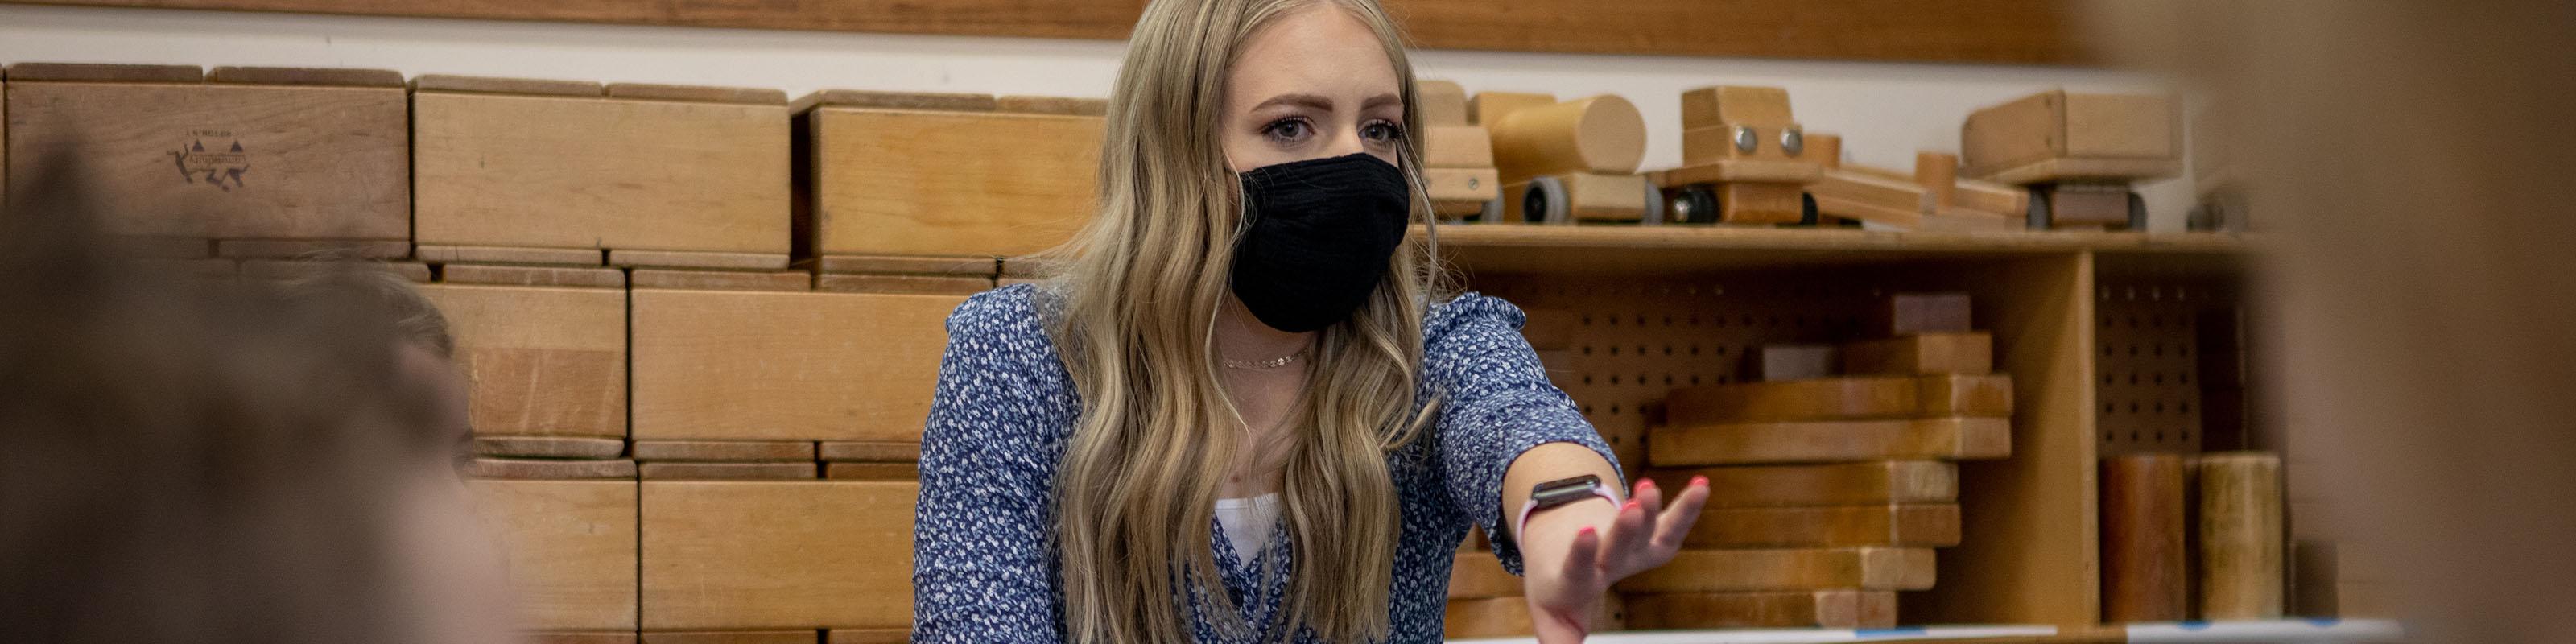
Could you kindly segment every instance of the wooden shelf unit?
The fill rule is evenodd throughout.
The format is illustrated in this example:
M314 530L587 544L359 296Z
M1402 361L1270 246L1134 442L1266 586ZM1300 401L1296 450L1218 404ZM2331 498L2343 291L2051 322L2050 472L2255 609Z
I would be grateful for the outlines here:
M2145 400L2163 390L2127 389L2128 343L2116 348L2105 341L2152 344L2162 351L2198 353L2189 344L2128 333L2132 317L2195 321L2241 309L2242 282L2261 240L2220 234L2044 231L1977 234L1762 228L1454 225L1439 228L1437 241L1459 288L1503 297L1525 309L1572 314L1575 338L1550 372L1628 461L1643 455L1643 429L1659 420L1661 398L1673 387L1740 380L1763 343L1858 340L1869 304L1893 292L1964 291L1972 295L1974 326L1993 332L1998 370L2014 377L2013 457L1958 465L1964 542L1940 551L1934 589L1902 595L1900 624L2041 624L2085 628L2101 621L2096 462L2101 454L2123 450L2129 435L2107 436L2100 427L2162 422L2176 415L2132 419L2125 398L2115 410L2102 407L2104 392ZM2193 336L2193 325L2178 322L2166 335ZM2203 347L2226 356L2243 355L2239 347ZM2246 438L2207 436L2212 445ZM2180 364L2218 369L2186 358Z

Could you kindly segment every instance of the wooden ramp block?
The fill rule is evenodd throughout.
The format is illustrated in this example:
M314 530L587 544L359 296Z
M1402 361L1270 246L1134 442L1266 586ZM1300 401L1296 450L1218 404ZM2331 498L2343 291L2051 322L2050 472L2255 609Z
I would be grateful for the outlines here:
M627 293L617 289L553 288L434 284L420 287L448 319L457 341L457 360L470 381L470 421L478 432L507 435L625 437L627 421Z
M1848 343L1841 348L1841 372L1850 375L1987 374L1992 372L1994 352L1992 334L1984 332L1962 333L1926 333Z
M640 440L633 444L634 458L641 461L737 461L764 462L787 461L807 462L815 461L817 445L810 441L708 441L686 440Z
M627 630L629 639L638 622L637 576L637 484L632 481L515 481L482 480L470 482L491 525L500 532L509 555L509 567L529 628L548 630Z
M919 441L946 341L944 320L965 298L954 296L671 290L634 291L634 435L637 439L893 441Z
M1897 620L1895 591L1819 590L1799 591L1712 593L1662 593L1625 596L1628 613L1627 627L1638 630L1741 628L1892 628Z
M1494 597L1452 600L1447 604L1444 619L1444 636L1452 640L1462 639L1530 636L1534 631L1526 597ZM1594 632L1623 630L1627 612L1618 594L1605 595L1591 624Z
M202 72L192 67L150 68L169 72L99 75L81 71L107 68L79 66L50 80L29 64L19 64L6 90L10 184L25 187L37 178L30 173L56 166L87 186L84 198L110 232L217 239L378 241L408 244L412 179L405 89L398 87L202 83ZM61 155L62 165L29 163L47 154Z
M2189 617L2187 599L2189 591L2185 542L2186 465L2180 454L2142 454L2104 459L2099 467L2103 619L2107 623L2178 621Z
M641 626L646 629L816 629L828 627L886 628L909 627L912 617L912 520L918 485L892 482L668 482L641 482Z
M1934 586L1934 551L1924 548L1862 547L1821 549L1682 550L1670 563L1638 574L1614 584L1614 589L1623 593L1721 592L1760 590L1803 590L1849 588L1876 590L1922 590Z
M1021 255L1061 244L1092 215L1103 118L1061 115L861 109L826 106L814 109L806 118L812 165L805 180L813 187L812 216L800 216L814 247L800 250L801 255L870 254L921 255Z
M1461 552L1456 555L1448 586L1447 597L1452 599L1467 598L1521 596L1525 593L1523 579L1508 572L1500 564L1495 555L1488 552Z
M1679 492L1696 476L1708 477L1710 492L1708 507L1804 506L1855 505L1903 503L1945 503L1957 500L1958 488L1956 465L1933 461L1890 461L1858 463L1648 469L1641 474L1665 490Z
M1961 517L1956 504L1919 504L1798 507L1707 508L1684 539L1685 548L1756 548L1876 546L1943 547L1958 545L1961 535Z
M1467 95L1458 83L1446 80L1416 79L1414 100L1417 114L1422 120L1424 125L1433 127L1469 125Z
M2200 619L2215 620L2273 619L2282 616L2284 601L2284 540L2279 457L2269 453L2233 452L2202 455L2195 465L2199 491Z
M472 438L473 452L478 455L500 457L589 459L612 459L621 456L627 450L624 440L609 438L550 436L502 436L478 435Z
M2004 418L1948 417L1944 418L1760 423L1653 427L1648 432L1649 463L1656 466L1674 466L1927 459L1966 460L2010 457L2011 450L2011 422Z
M789 253L789 114L783 102L749 103L455 92L424 89L413 96L416 186L415 220L418 243L436 245L673 250L785 254Z
M1674 426L1739 423L1959 416L2004 417L2012 412L2011 378L1999 375L1928 375L1825 378L1801 381L1734 383L1677 389L1666 397L1667 421Z

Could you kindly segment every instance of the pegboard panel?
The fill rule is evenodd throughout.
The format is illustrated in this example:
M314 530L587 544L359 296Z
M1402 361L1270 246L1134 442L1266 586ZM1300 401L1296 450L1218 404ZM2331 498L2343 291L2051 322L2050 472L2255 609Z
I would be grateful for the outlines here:
M2210 422L2213 411L2207 399L2233 397L2239 386L2231 373L2211 373L2233 369L2232 356L2238 355L2231 320L2238 301L2233 288L2205 280L2112 277L2101 280L2096 289L2096 351L2098 455L2106 457L2145 452L2200 452L2206 446L2240 443L2237 423ZM2228 358L2213 363L2212 356Z
M1644 429L1660 421L1661 401L1674 388L1739 381L1753 373L1753 358L1764 344L1834 342L1858 339L1864 316L1878 300L1899 289L1867 271L1834 274L1681 276L1634 279L1529 275L1479 276L1472 285L1478 291L1503 298L1529 311L1564 311L1575 321L1571 342L1559 364L1551 364L1551 378L1575 400L1631 472L1644 465Z

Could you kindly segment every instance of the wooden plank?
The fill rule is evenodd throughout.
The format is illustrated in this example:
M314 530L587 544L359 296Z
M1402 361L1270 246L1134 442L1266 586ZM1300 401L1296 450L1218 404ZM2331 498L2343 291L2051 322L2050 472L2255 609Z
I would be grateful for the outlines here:
M827 441L820 444L819 459L826 461L892 462L914 462L919 460L920 446L919 442L900 441Z
M1717 593L1667 593L1626 595L1627 628L1642 630L1736 628L1892 628L1897 619L1895 591L1820 590Z
M1447 597L1451 599L1493 597L1516 597L1524 595L1523 579L1505 570L1493 553L1479 552L1459 552L1455 557L1448 584Z
M1041 96L1006 95L995 98L996 111L1100 117L1106 115L1108 104L1107 99Z
M2199 618L2213 620L2271 619L2282 616L2284 601L2284 537L2279 457L2268 453L2232 452L2201 455L2193 466L2198 480Z
M1649 428L1647 435L1648 463L1657 466L1686 466L1914 459L1968 460L2010 457L2012 451L2010 419L1998 418L1949 417L1945 418L1787 422Z
M1989 332L1927 333L1848 343L1841 347L1841 372L1850 375L1985 374L1993 371L1993 339Z
M583 266L605 266L605 252L595 248L537 248L436 245L417 245L413 254L420 260L433 263L484 263Z
M400 88L308 87L113 82L30 82L18 77L8 87L9 156L26 159L58 151L78 161L63 169L89 187L84 197L112 232L219 239L384 241L402 245L409 235L409 162L405 102ZM31 185L36 166L17 162L9 184ZM400 258L407 249L370 254Z
M2101 483L2103 620L2107 623L2175 621L2189 618L2185 507L2188 496L2185 458L2177 454L2138 454L2102 460L2099 475Z
M2004 183L1962 178L1957 183L1956 201L1960 207L1997 213L2013 219L2026 216L2029 203L2029 193L2026 189Z
M633 292L634 437L638 439L919 441L945 340L944 319L964 298L956 296L656 290Z
M622 271L610 268L465 264L446 264L442 270L442 281L449 283L512 286L551 287L592 287L619 288L627 285L627 275Z
M456 341L456 356L470 383L470 422L478 431L496 434L625 438L627 420L627 293L614 289L554 288L462 285L426 285L421 288L447 318Z
M910 642L911 628L879 629L828 629L825 644L906 644Z
M1760 380L1772 382L1826 378L1835 375L1840 348L1831 344L1765 344L1755 356L1755 369Z
M641 592L644 629L747 629L847 627L885 628L908 627L912 619L911 542L916 484L891 482L671 482L649 481L641 484Z
M318 85L327 86L406 87L406 81L399 71L379 69L274 67L218 66L210 69L204 76L205 82L265 85Z
M1945 547L1959 545L1961 538L1961 514L1958 504L1916 504L1906 505L1716 508L1707 508L1683 540L1686 548L1757 548L1878 546Z
M10 80L22 82L60 81L67 82L176 83L196 83L204 80L204 70L198 66L185 65L66 63L22 62L8 65L5 71Z
M638 465L638 477L645 480L779 480L816 479L820 470L816 462L681 462L662 461L658 462L643 462Z
M1784 88L1755 86L1713 86L1686 90L1681 95L1681 126L1687 130L1735 125L1787 127L1794 124L1788 93Z
M490 77L438 74L426 74L414 78L410 85L415 92L433 91L577 97L597 97L604 94L604 86L598 82L581 81Z
M785 105L421 91L413 96L417 235L420 244L706 251L777 254L776 265L722 267L782 268L789 248L789 121Z
M639 83L611 83L603 87L603 94L608 97L637 99L785 105L787 101L785 93L778 89Z
M1867 332L1880 336L1889 336L1931 333L1962 333L1971 331L1971 298L1967 292L1917 292L1892 294L1882 301L1868 320Z
M1682 550L1665 565L1644 571L1612 585L1620 593L1723 592L1759 590L1801 590L1851 588L1874 590L1921 590L1931 588L1935 579L1933 550L1923 548L1860 547L1856 548L1802 549Z
M998 98L989 94L922 92L900 92L867 90L829 89L815 92L799 98L791 104L791 109L800 113L818 107L877 108L912 110L958 111L998 111L1000 104Z
M1425 168L1490 168L1495 165L1491 140L1482 126L1463 125L1427 126L1422 128L1423 150L1422 163Z
M665 288L711 290L795 291L812 290L814 274L802 271L745 271L634 269L633 280L635 288Z
M485 456L507 457L594 459L609 459L621 456L626 450L626 443L621 439L556 436L509 436L477 435L471 440L474 454Z
M1890 461L1815 465L1789 465L1647 469L1641 474L1666 490L1682 491L1693 477L1707 477L1711 491L1708 507L1803 506L1856 505L1920 503L1947 503L1958 499L1956 467L1949 463L1926 461Z
M1576 173L1627 174L1635 172L1645 150L1646 126L1634 104L1616 95L1606 94L1558 103L1516 109L1492 122L1482 122L1490 137L1495 166L1505 184L1519 183L1533 177Z
M828 255L816 259L816 268L821 273L919 274L941 274L992 277L1003 272L998 258L991 256L910 256L884 255Z
M532 480L607 479L632 479L637 475L634 461L621 459L611 460L521 459L511 458L474 458L465 469L469 477L481 479Z
M1425 127L1462 126L1469 125L1466 93L1458 83L1446 80L1416 79L1414 97L1416 112Z
M941 112L836 108L819 108L810 113L811 153L814 192L810 255L859 254L930 255L1018 255L1043 250L1063 242L1092 215L1102 123L1099 117L1030 114Z
M470 483L491 526L499 533L510 557L509 569L528 628L563 630L627 630L629 641L638 622L637 571L637 484L631 481L513 481L479 480Z
M1925 375L1921 376L1859 376L1784 382L1754 382L1708 385L1674 390L1665 400L1667 422L1676 426L1720 424L1949 416L2008 416L2012 411L2011 378L2003 375Z
M994 282L992 278L938 275L821 274L815 277L814 291L849 293L914 294L936 295L940 294L969 295L994 288Z
M684 440L644 440L633 442L634 458L641 461L812 461L816 459L817 447L813 441L706 441Z
M627 249L617 248L608 250L608 261L611 266L695 269L749 270L780 270L788 268L791 258L785 253L686 251Z
M919 479L918 463L909 462L832 462L824 464L824 478L838 480L910 481Z
M790 630L645 632L640 634L640 644L814 644L818 638L818 629Z

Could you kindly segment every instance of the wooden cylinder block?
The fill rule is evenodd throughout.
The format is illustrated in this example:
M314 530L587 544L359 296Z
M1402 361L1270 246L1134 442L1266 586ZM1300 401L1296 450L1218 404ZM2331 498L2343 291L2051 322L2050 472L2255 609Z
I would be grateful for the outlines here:
M2196 466L2199 488L2201 573L2200 586L2201 616L2204 620L2238 620L2279 618L2284 606L2284 541L2280 465L2276 454L2241 452L2203 455Z
M2175 454L2143 454L2106 459L2100 464L2103 620L2108 623L2186 620L2188 587L2185 550L2186 467L2183 456Z
M1635 171L1645 151L1646 127L1641 115L1632 103L1615 95L1604 95L1515 111L1495 122L1486 124L1493 143L1495 164L1506 184L1520 183L1532 177L1568 173L1628 174Z

